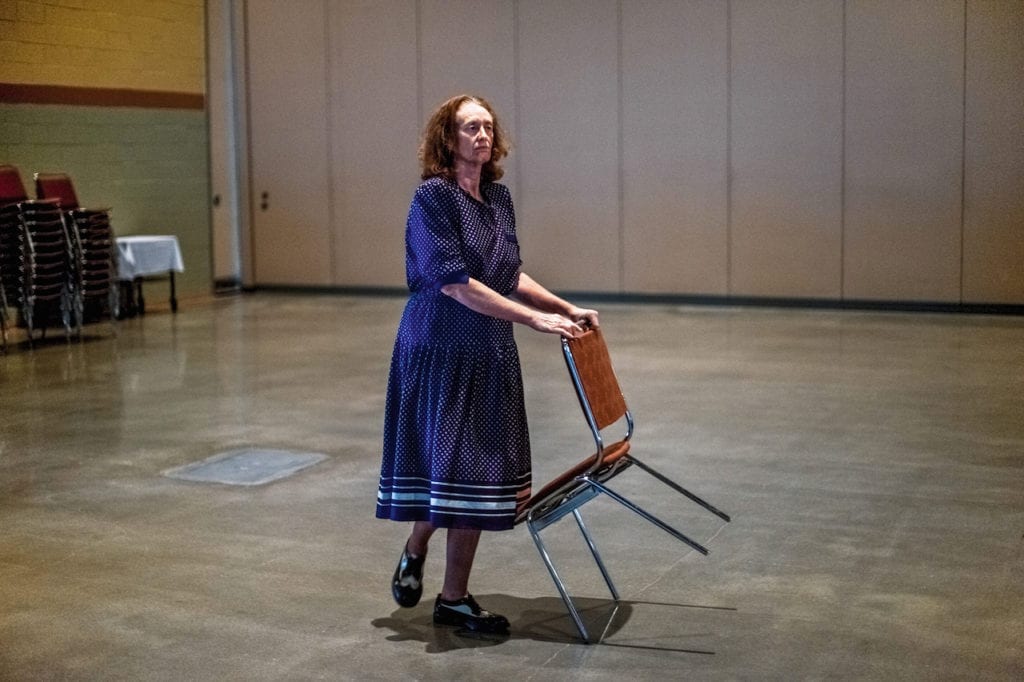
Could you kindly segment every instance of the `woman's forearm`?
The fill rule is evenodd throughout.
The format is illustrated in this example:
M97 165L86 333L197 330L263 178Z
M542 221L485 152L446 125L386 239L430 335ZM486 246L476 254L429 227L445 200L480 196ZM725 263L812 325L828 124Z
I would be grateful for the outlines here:
M537 331L575 337L583 332L582 327L566 316L556 312L549 312L533 307L527 303L503 296L476 279L470 278L468 282L444 285L441 289L443 293L476 312L485 315L512 322L526 325Z
M442 292L474 311L487 316L522 324L529 324L532 317L537 312L524 304L501 295L476 279L470 278L466 284L449 284L442 287Z
M569 315L573 308L571 304L555 295L538 283L525 273L520 273L518 284L513 296L524 303L539 310L564 315Z
M532 307L549 312L553 314L566 317L578 325L599 327L599 316L596 310L579 307L555 295L526 274L521 272L519 278L516 290L513 294L515 298Z

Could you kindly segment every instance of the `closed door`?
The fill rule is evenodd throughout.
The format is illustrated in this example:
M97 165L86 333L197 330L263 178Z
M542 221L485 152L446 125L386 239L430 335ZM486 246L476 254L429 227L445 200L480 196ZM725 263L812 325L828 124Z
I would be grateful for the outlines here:
M276 0L249 0L246 4L246 20L250 148L250 188L252 276L254 285L330 285L332 276L329 207L325 16L324 2L281 3Z

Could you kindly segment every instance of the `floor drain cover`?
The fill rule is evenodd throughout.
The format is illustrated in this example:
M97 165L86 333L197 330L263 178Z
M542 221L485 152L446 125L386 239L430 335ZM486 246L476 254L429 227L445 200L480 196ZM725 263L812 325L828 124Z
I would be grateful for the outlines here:
M221 453L200 461L163 472L167 477L184 480L247 486L257 486L287 477L301 470L314 465L327 458L325 454L267 449L240 449Z

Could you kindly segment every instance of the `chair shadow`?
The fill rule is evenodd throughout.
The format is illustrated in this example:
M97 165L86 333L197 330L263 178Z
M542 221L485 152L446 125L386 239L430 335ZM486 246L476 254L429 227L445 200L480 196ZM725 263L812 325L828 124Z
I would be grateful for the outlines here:
M374 627L393 631L385 637L390 641L423 641L426 653L442 653L458 649L493 647L511 640L525 640L584 645L563 601L556 597L521 598L498 593L477 595L487 608L508 616L512 631L507 635L478 635L452 627L435 627L432 622L432 603L426 600L413 609L396 609L390 617L373 619L371 623ZM575 601L581 617L594 643L606 646L705 655L714 655L713 651L679 647L610 640L631 618L636 605L648 605L676 608L694 608L736 611L732 608L654 602L601 599L577 597Z

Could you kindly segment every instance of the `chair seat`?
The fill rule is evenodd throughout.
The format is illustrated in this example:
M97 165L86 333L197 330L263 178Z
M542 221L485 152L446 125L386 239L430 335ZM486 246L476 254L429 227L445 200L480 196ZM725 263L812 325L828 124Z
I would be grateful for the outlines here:
M551 481L517 508L516 524L525 520L530 511L547 505L556 506L561 500L571 496L578 488L584 485L584 476L594 468L596 454L587 457ZM627 440L621 440L604 448L601 464L589 476L597 481L604 481L612 477L628 464L629 460L623 459L629 452L631 443Z

